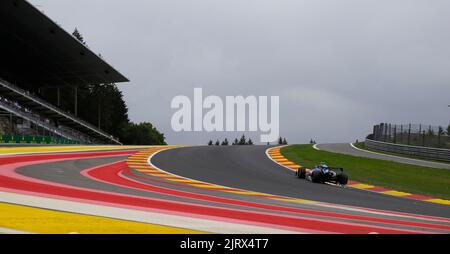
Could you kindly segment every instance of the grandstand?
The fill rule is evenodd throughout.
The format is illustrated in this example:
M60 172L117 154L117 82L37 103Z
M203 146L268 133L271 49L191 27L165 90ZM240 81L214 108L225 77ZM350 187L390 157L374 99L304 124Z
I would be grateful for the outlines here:
M65 31L31 4L24 0L1 0L0 5L0 32L1 36L0 45L2 52L0 62L0 143L53 143L76 144L80 143L89 144L121 144L119 140L106 132L78 117L78 87L82 85L89 85L112 84L129 81L129 80L73 36ZM60 107L60 95L61 91L70 91L74 93L73 110L65 110ZM46 101L43 92L54 91L58 96L57 104Z

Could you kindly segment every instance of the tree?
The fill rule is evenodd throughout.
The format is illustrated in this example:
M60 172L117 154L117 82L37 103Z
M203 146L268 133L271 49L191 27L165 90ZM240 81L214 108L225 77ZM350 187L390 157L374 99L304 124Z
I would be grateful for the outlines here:
M208 142L208 146L212 146L213 145L213 141L211 140Z
M80 32L79 32L77 28L75 28L74 32L72 34L74 37L84 45L86 46L86 42L85 42L83 37Z
M282 137L279 137L278 144L281 145L283 144L283 140Z
M220 141L218 139L215 144L216 146L220 146Z
M310 144L314 144L314 140L312 138L310 141Z
M238 139L236 137L232 145L238 145L239 143Z
M122 127L121 127L123 131L122 142L129 145L166 145L164 134L160 133L151 123L144 122L137 124L133 123L129 123Z
M446 130L447 134L447 138L449 142L450 140L450 123L447 128L447 132Z
M228 146L229 144L229 142L226 137L224 141L223 141L221 145L224 146Z
M253 141L249 138L247 143L245 144L250 145L254 145Z
M238 145L246 145L247 142L246 139L245 135L242 135L241 139L239 141Z
M286 139L287 138L284 138L282 143L284 144L282 145L288 145L288 143Z

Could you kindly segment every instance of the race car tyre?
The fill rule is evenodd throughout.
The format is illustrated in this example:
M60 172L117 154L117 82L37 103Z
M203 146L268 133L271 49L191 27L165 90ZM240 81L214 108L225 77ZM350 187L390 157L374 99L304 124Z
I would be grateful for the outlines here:
M346 185L348 182L348 175L345 173L341 173L337 175L337 182L342 185Z
M311 175L311 178L312 182L317 183L321 183L323 178L323 172L318 170L314 170Z
M297 172L297 177L301 179L305 179L306 177L306 168L302 167L300 167Z

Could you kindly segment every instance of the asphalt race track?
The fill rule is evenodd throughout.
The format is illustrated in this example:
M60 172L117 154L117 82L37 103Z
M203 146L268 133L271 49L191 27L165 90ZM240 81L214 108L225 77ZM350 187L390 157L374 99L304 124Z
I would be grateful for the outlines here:
M31 214L40 213L46 214L47 210L64 212L67 218L73 215L92 215L121 220L114 221L114 225L129 224L106 231L88 227L93 218L87 220L80 219L79 230L71 224L67 226L64 220L51 223L60 223L57 228L69 228L67 232L138 232L153 233L158 232L189 233L202 232L235 234L240 233L363 233L450 233L450 206L428 203L353 189L312 183L297 179L291 172L268 159L265 146L229 147L154 147L110 150L103 148L99 150L80 151L48 152L29 154L9 154L0 156L0 208L13 204L25 206L13 209L20 211L29 207L45 210L32 211ZM28 230L35 232L53 232L41 225L37 225ZM10 226L3 230L21 231L25 228ZM39 220L32 219L30 223L39 224ZM6 226L0 220L0 231ZM14 213L5 215L15 217ZM101 225L110 225L109 221Z
M310 183L299 179L291 172L271 161L265 154L266 146L238 146L234 147L196 147L172 149L157 154L152 161L157 166L171 173L189 178L231 187L260 192L317 201L371 208L446 217L450 218L450 206L439 205L396 197L355 189L343 188L327 185Z
M318 144L316 147L321 150L337 153L346 154L355 156L371 158L391 161L428 167L450 169L450 164L430 161L413 159L399 156L395 156L387 155L379 153L373 153L369 151L360 150L356 149L347 143L336 143L334 144Z

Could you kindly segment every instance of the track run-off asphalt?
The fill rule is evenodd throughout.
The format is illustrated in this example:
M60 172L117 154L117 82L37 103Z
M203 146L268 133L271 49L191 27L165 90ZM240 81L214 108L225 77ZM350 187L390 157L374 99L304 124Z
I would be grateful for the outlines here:
M87 149L38 151L11 152L0 156L0 232L61 233L255 233L362 233L450 233L450 206L423 202L373 193L355 189L311 183L297 179L293 173L269 159L266 153L268 146L234 146L228 147L101 147ZM53 218L51 226L42 220L47 217Z

